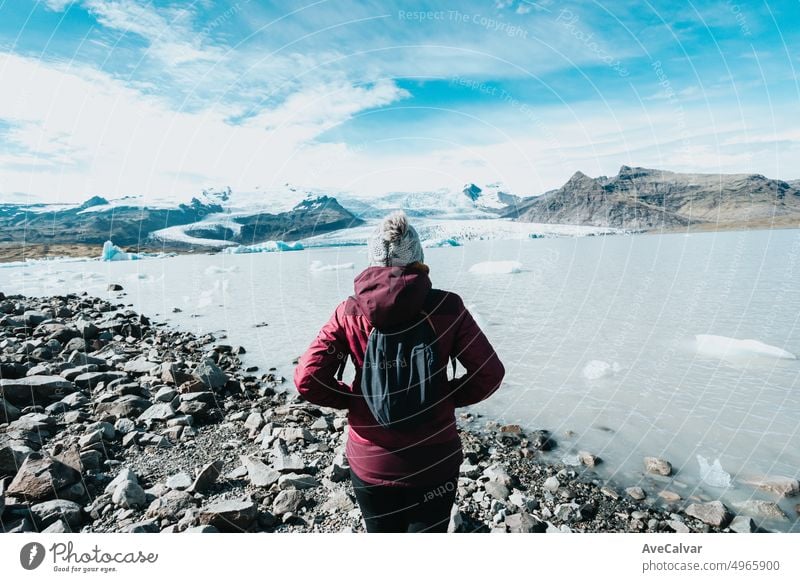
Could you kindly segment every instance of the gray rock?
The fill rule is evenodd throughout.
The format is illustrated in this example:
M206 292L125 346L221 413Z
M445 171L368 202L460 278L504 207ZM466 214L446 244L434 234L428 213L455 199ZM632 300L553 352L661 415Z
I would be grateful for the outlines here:
M9 476L13 477L17 472L24 460L24 454L18 451L10 445L0 446L0 477Z
M155 400L158 402L171 402L179 394L175 389L168 386L164 386L158 390L155 396Z
M249 414L244 423L245 428L253 435L263 427L265 423L263 416L260 412L254 412Z
M211 525L223 532L235 532L248 530L253 524L257 516L257 507L254 502L248 501L224 500L212 504L206 507L201 509L198 515L198 520L200 524Z
M732 531L738 533L750 533L754 532L756 528L755 524L751 518L747 516L735 516L729 526Z
M675 520L667 520L666 525L671 528L674 532L679 533L690 533L691 531L687 525L681 521Z
M724 527L732 520L732 514L724 504L718 500L705 503L694 503L689 505L685 510L685 514L689 516L694 517L707 524L716 527Z
M305 502L305 498L302 492L295 489L288 489L279 492L274 501L272 507L272 512L276 515L282 515L289 512L295 513L301 505Z
M459 468L459 474L470 479L476 479L480 474L480 468L476 465L471 464L469 461L465 461Z
M505 524L510 533L544 533L547 528L547 524L541 521L537 518L524 511L519 513L513 514L505 517Z
M510 493L509 489L505 485L498 481L489 481L485 483L485 489L488 495L497 500L502 501L506 501L509 497Z
M60 400L68 393L75 391L75 385L59 376L31 376L17 379L0 379L0 396L6 400L17 406L27 406L33 404L40 404L45 405L51 402Z
M551 476L546 479L543 484L543 488L551 493L555 493L558 489L560 487L560 483L557 477Z
M602 462L600 458L592 453L585 451L578 451L578 458L582 464L588 467L594 467Z
M355 508L355 505L349 494L343 489L336 489L322 505L320 509L324 512L331 514L345 514L351 511ZM278 497L284 493L288 493L294 490L286 490L279 493ZM296 508L290 511L296 511Z
M176 412L170 403L166 402L160 402L155 404L154 404L148 408L138 417L137 421L152 420L165 421L175 416Z
M128 373L135 374L147 374L160 367L160 364L149 361L143 357L128 361L124 366L123 370Z
M146 516L151 518L175 520L181 517L186 510L195 506L194 498L188 493L184 491L171 490L151 502L146 512Z
M278 486L280 490L291 489L307 489L317 487L319 484L313 476L291 473L282 475L278 480Z
M30 510L40 528L45 528L57 521L62 520L73 529L80 527L83 520L83 514L81 506L77 502L61 499L56 499L35 504L31 506Z
M63 519L58 518L54 521L48 526L41 530L41 533L54 533L58 534L63 533L72 533L78 531L72 527Z
M119 418L113 425L116 431L123 435L127 434L135 430L135 423L128 418Z
M113 419L137 417L152 405L148 399L135 395L129 394L124 395L113 401L97 403L95 407L95 413L98 418L103 419Z
M242 455L241 460L243 464L247 469L248 476L252 484L257 487L269 487L278 481L280 477L279 472L271 468L261 461L252 457Z
M776 503L768 501L750 499L738 503L734 503L734 507L741 513L753 517L781 521L788 521L788 518L780 507Z
M73 468L51 457L36 453L30 453L23 463L7 490L8 495L22 498L32 502L44 501L58 496L58 491L79 481L82 475Z
M211 359L205 359L192 371L192 377L199 381L210 390L222 388L227 383L228 377Z
M635 500L639 500L640 501L645 499L646 495L643 489L637 486L632 486L634 487L629 487L625 489L626 494L630 497Z
M76 351L81 352L87 352L87 347L86 340L80 337L76 337L69 340L65 345L63 349L65 353L71 353Z
M167 478L165 483L167 488L175 490L188 490L192 485L193 481L190 475L184 472L180 472Z
M281 430L280 436L288 443L299 441L309 442L315 442L317 439L306 427L286 427Z
M644 464L646 472L659 475L666 476L671 475L673 469L671 464L667 461L663 459L655 457L644 457Z
M106 486L104 490L105 494L113 494L119 484L126 482L138 483L138 476L133 471L128 468L123 468Z
M0 423L9 423L15 421L22 415L19 409L3 398L0 397Z
M85 390L93 390L101 383L107 384L115 380L127 379L127 374L124 372L89 372L81 374L74 379L75 386Z
M125 481L118 484L113 493L112 498L113 503L124 508L141 508L145 506L146 502L146 495L142 487L137 483L130 481Z
M783 497L791 497L800 494L800 482L795 478L780 476L766 476L755 479L744 481L747 484L758 489Z
M222 471L224 465L222 460L217 460L202 466L190 488L190 491L200 493L205 493L209 490L219 477Z

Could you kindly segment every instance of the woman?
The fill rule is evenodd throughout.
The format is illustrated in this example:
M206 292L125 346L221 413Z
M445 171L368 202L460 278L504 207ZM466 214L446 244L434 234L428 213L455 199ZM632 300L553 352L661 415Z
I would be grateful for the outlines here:
M353 486L368 532L446 532L456 492L459 468L464 458L456 426L454 408L478 403L497 390L504 376L504 368L494 350L457 294L432 288L419 237L403 212L396 212L385 218L368 241L369 266L355 278L353 295L341 302L298 363L294 376L296 388L307 401L326 407L347 409L349 429L346 451ZM371 330L393 329L418 319L422 313L428 319L436 339L432 349L439 363L456 358L467 371L458 378L440 378L438 396L427 412L424 424L400 429L386 426L377 420L361 388L362 368ZM342 382L340 370L349 357L357 368L352 386Z

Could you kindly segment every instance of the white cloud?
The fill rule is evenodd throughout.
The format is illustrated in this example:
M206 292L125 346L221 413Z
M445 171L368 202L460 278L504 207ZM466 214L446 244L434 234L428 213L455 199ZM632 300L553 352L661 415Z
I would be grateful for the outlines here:
M389 80L367 86L327 85L296 94L274 109L264 111L241 126L228 122L230 111L223 107L211 107L198 112L176 110L164 99L143 93L106 74L84 67L78 68L0 52L0 69L3 85L21 87L20 92L0 92L0 115L11 127L6 136L6 147L14 148L0 159L3 169L0 192L29 192L56 200L81 199L94 194L112 196L135 194L185 197L207 185L227 185L245 189L279 180L302 181L310 162L335 154L336 146L312 143L316 135L366 109L384 105L407 95Z

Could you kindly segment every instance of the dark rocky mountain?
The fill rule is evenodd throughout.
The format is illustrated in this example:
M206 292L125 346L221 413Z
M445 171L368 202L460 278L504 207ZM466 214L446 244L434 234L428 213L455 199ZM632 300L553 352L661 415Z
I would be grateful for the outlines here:
M505 215L525 222L556 223L613 227L634 230L668 229L691 226L706 228L751 228L773 226L800 226L800 190L796 185L755 174L689 174L626 166L622 166L617 176L592 178L578 171L558 190L522 201Z
M215 215L224 216L225 209L223 205L231 196L230 190L211 196L206 192L199 198L193 198L189 203L153 208L125 202L112 204L100 197L93 197L79 206L69 208L10 204L0 205L0 243L35 245L50 244L72 244L101 245L108 239L121 246L144 246L168 243L170 247L192 246L190 238L203 238L252 244L276 238L294 240L322 232L359 225L363 222L338 204L335 198L324 196L303 200L289 211L274 214L259 212L249 215L239 215L228 218L242 225L238 233L211 219ZM186 225L184 241L160 241L152 239L152 233L166 228Z
M239 234L227 239L242 244L252 244L275 239L291 241L344 228L348 228L361 225L364 221L356 217L349 211L340 205L335 198L327 196L304 199L290 211L276 214L262 213L236 218L236 222L242 225Z
M223 211L219 204L204 204L195 198L188 204L181 204L174 208L151 208L144 206L114 206L113 209L84 212L88 208L106 203L93 198L80 206L68 209L6 205L0 215L0 242L35 244L57 243L102 244L108 239L125 246L142 244L151 232L168 227L196 222L211 213Z

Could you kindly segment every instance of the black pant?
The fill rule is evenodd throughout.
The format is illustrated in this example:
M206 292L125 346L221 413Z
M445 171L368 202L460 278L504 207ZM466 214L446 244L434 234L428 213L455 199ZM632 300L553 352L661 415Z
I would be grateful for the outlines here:
M367 531L371 533L411 532L447 532L451 512L455 499L457 487L457 476L440 484L428 487L416 488L393 486L372 485L364 482L351 470L350 474L356 497L366 524Z

